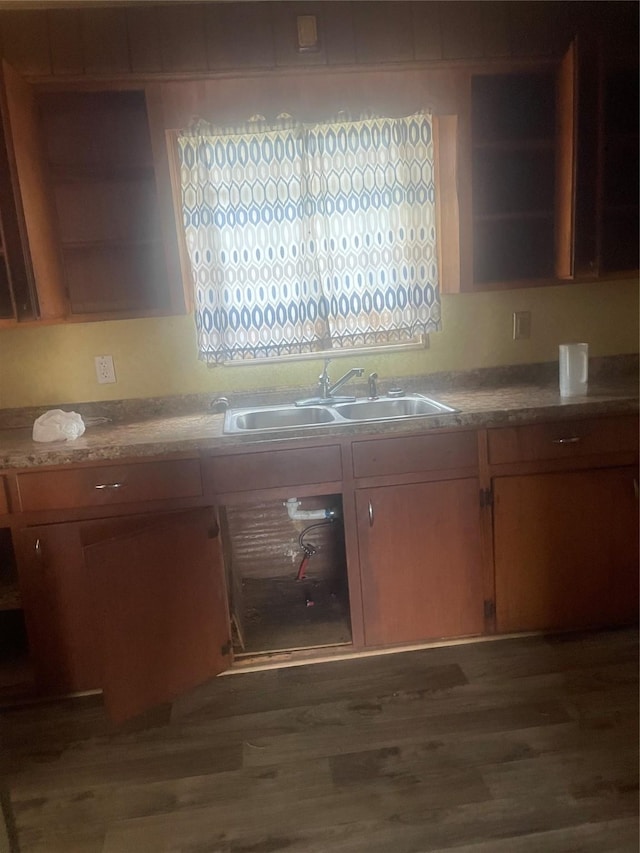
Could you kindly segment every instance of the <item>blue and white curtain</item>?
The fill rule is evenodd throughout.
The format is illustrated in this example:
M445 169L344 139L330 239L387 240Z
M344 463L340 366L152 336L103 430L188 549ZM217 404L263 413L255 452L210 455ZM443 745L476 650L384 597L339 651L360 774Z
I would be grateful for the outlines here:
M432 125L430 116L422 113L404 118L375 118L310 125L253 123L243 128L220 132L201 123L178 137L184 227L195 287L195 315L201 358L216 362L406 342L440 327Z

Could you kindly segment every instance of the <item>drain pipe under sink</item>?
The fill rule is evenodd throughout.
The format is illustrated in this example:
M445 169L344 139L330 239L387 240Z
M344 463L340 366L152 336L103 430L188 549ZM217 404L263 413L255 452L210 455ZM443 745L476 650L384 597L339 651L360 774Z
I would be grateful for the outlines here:
M294 497L283 503L287 510L290 519L295 520L331 519L336 518L337 514L336 510L332 509L325 509L303 510L299 509L301 501Z

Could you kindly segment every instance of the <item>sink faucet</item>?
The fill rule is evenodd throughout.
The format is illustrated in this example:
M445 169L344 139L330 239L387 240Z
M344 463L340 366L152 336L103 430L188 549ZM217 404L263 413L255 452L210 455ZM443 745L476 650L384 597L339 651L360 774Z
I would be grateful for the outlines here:
M333 396L334 392L336 391L350 379L355 376L362 376L364 372L364 368L352 368L332 385L328 373L328 366L331 360L326 358L323 371L318 380L318 386L319 396L323 399L328 399Z

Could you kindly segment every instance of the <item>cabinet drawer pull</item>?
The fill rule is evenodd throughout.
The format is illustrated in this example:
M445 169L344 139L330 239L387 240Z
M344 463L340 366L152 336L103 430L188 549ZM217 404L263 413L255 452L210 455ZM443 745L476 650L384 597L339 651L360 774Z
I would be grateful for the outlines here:
M581 436L571 436L569 437L565 437L552 440L554 444L564 445L567 444L578 444L581 440Z
M41 557L42 553L42 548L40 538L38 537L35 542L34 547L35 552L38 557Z
M93 487L97 490L116 490L122 488L126 484L118 482L110 483L97 484Z
M373 527L374 521L374 511L373 506L371 500L369 500L368 505L368 511L369 523L370 527Z

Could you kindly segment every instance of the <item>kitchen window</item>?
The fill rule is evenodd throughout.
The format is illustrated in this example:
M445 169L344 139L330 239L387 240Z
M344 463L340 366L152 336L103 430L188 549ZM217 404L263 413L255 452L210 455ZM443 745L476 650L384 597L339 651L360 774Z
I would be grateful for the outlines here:
M177 144L185 244L193 280L199 353L204 361L219 363L413 344L440 327L440 315L433 124L430 114L420 113L401 118L365 118L304 125L285 117L270 125L259 116L245 127L220 130L200 122L177 136Z

